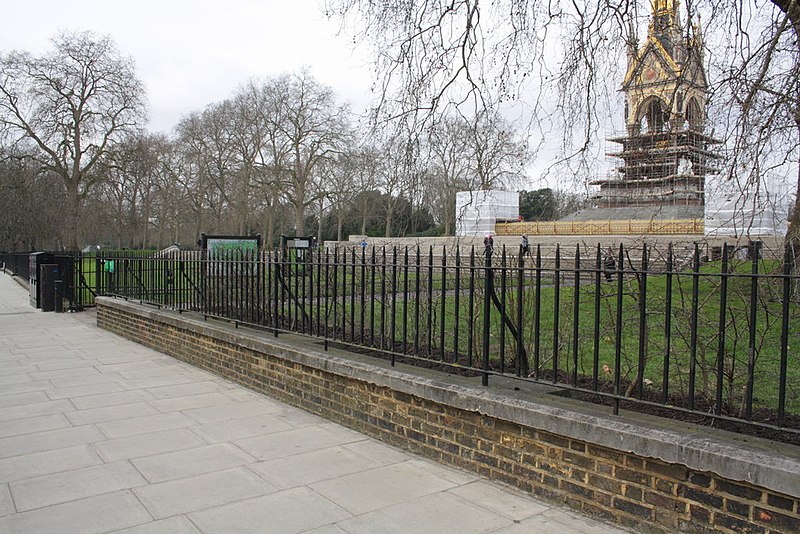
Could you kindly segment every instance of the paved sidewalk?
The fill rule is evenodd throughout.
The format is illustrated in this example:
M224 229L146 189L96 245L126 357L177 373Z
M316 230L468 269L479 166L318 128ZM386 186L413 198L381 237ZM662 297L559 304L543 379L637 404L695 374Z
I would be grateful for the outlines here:
M590 533L623 532L462 472L414 456L303 411L278 402L95 327L91 311L78 314L43 313L29 306L27 293L8 276L0 273L0 533L209 533L213 532L416 533Z

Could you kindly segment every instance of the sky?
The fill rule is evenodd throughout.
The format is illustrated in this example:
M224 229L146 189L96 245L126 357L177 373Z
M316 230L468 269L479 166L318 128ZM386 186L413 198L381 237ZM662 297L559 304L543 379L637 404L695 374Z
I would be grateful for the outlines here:
M252 79L265 78L298 71L306 66L317 80L333 88L341 103L349 102L354 112L362 112L369 104L372 78L369 59L363 51L356 50L345 35L337 36L338 23L324 19L321 0L172 0L127 2L90 0L18 2L1 1L4 28L0 34L0 51L25 50L37 56L50 49L50 39L62 31L91 31L99 35L109 35L116 43L120 53L134 59L138 76L145 84L149 106L149 131L169 133L185 115L231 96L237 87Z

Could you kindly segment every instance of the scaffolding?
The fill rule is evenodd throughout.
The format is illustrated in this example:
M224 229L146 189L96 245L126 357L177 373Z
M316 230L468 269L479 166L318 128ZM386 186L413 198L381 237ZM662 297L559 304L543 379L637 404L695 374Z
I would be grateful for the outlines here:
M688 126L680 129L665 129L657 131L637 132L612 137L608 140L621 146L621 150L607 153L608 157L620 162L607 178L593 181L589 185L599 186L596 194L593 198L599 208L650 206L671 206L675 205L702 206L705 202L705 176L720 172L716 163L720 156L710 149L721 141Z
M705 234L715 236L783 236L787 232L789 214L794 202L793 190L786 177L775 175L767 175L748 181L743 187L734 180L712 184L713 192L705 206Z
M519 192L490 190L460 192L456 193L456 235L461 237L472 236L483 236L495 233L495 226L497 222L518 220L519 214Z

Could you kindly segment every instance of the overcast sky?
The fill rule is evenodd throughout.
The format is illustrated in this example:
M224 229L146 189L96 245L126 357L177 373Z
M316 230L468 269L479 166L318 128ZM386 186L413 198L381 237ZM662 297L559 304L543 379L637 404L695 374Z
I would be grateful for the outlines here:
M31 3L6 1L2 3L3 28L0 34L0 51L17 49L39 54L50 48L49 40L63 30L78 31L89 30L101 35L110 35L122 53L134 58L139 78L145 83L149 103L150 131L169 132L184 115L230 96L237 86L252 78L260 78L298 71L306 65L315 78L333 88L341 101L351 103L354 111L359 112L369 103L370 65L364 53L356 54L345 36L336 37L337 24L326 20L322 13L321 0L140 0L136 2L116 2L112 0L40 0Z

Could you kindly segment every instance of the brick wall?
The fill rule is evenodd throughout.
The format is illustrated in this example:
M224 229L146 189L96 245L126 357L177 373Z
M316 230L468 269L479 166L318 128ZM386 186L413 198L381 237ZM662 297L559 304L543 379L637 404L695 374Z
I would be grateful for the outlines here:
M239 343L230 332L220 335L222 328L146 309L140 313L128 306L111 305L99 299L97 319L99 326L280 400L302 408L396 446L519 488L548 501L564 504L583 513L644 532L800 532L800 505L797 498L714 474L570 438L451 405L287 358L285 347L244 339Z

